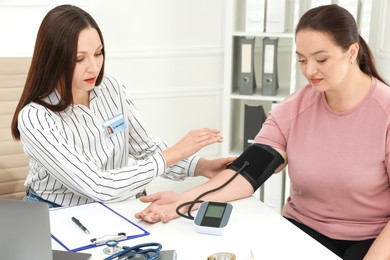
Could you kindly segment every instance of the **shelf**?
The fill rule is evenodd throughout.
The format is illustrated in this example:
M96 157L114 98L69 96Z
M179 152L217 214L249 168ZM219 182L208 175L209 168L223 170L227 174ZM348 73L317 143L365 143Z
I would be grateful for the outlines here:
M277 95L273 96L267 96L261 95L261 88L259 87L257 87L255 93L252 95L243 95L239 94L238 90L235 90L230 96L231 99L248 100L268 101L281 101L283 100L290 94L288 89L283 88L279 87L279 89Z
M265 37L284 38L289 38L293 39L295 37L294 33L290 32L278 33L257 32L238 31L234 31L232 34L232 36L237 36L256 37Z

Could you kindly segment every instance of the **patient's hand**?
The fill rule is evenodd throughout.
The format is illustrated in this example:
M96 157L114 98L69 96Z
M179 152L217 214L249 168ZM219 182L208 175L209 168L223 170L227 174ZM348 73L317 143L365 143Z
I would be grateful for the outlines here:
M149 206L140 212L136 213L135 216L137 219L141 219L147 222L154 223L161 221L165 223L180 216L176 212L176 208L182 203L180 195L172 191L166 191L164 192L160 192L146 196L140 197L139 200L145 203L151 203Z

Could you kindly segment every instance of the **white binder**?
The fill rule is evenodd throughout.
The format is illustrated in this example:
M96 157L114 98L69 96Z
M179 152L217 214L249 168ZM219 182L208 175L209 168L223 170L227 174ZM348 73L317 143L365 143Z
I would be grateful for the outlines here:
M341 6L346 9L351 13L357 23L358 21L359 5L359 1L355 0L337 0L336 4L337 3L340 7Z
M309 8L313 8L323 5L328 5L332 4L332 0L310 0Z
M245 30L248 32L264 32L265 14L265 0L246 0L246 4L245 23Z
M279 32L277 33L285 32L286 28L286 0L269 0L267 1L266 14L266 32Z

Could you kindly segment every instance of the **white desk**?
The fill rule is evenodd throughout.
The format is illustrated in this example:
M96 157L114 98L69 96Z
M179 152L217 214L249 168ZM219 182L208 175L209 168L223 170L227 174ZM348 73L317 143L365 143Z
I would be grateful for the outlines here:
M233 210L226 232L223 236L204 235L195 232L192 220L180 218L164 223L149 224L134 218L133 214L145 208L146 204L133 200L119 203L109 204L109 206L149 232L150 235L121 242L120 245L133 246L140 243L157 242L163 244L163 250L175 249L179 260L206 260L208 256L218 252L231 252L237 256L237 260L262 259L282 260L280 259L318 260L322 259L326 260L341 259L290 223L281 216L254 197L232 202ZM93 260L102 259L108 256L103 253L104 246L85 251L93 254ZM62 249L60 245L53 241L53 249ZM250 257L252 252L254 258Z

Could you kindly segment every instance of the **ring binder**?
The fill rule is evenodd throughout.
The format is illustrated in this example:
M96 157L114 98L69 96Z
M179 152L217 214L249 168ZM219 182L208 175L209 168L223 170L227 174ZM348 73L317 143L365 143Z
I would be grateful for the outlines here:
M348 10L352 15L355 19L355 21L358 21L359 5L359 1L353 0L337 0L336 3L337 4Z
M286 28L286 0L271 0L273 1L268 0L267 2L266 11L266 32L276 32L280 33L285 32Z
M256 87L256 82L254 68L254 49L255 37L250 38L242 37L240 39L240 53L241 57L240 61L239 88L239 93L242 95L250 95L254 94Z
M263 48L262 71L262 95L270 96L274 96L277 92L279 87L278 77L277 62L277 58L278 38L265 37L263 40Z
M332 0L309 0L309 9L317 7L323 5L327 5L332 4Z
M246 0L245 26L245 30L248 32L264 32L265 16L265 0Z
M266 119L266 115L263 106L259 105L260 106L253 106L245 104L244 119L244 144L243 148L244 152L250 145L252 145L257 134L260 130L262 126L262 125Z

